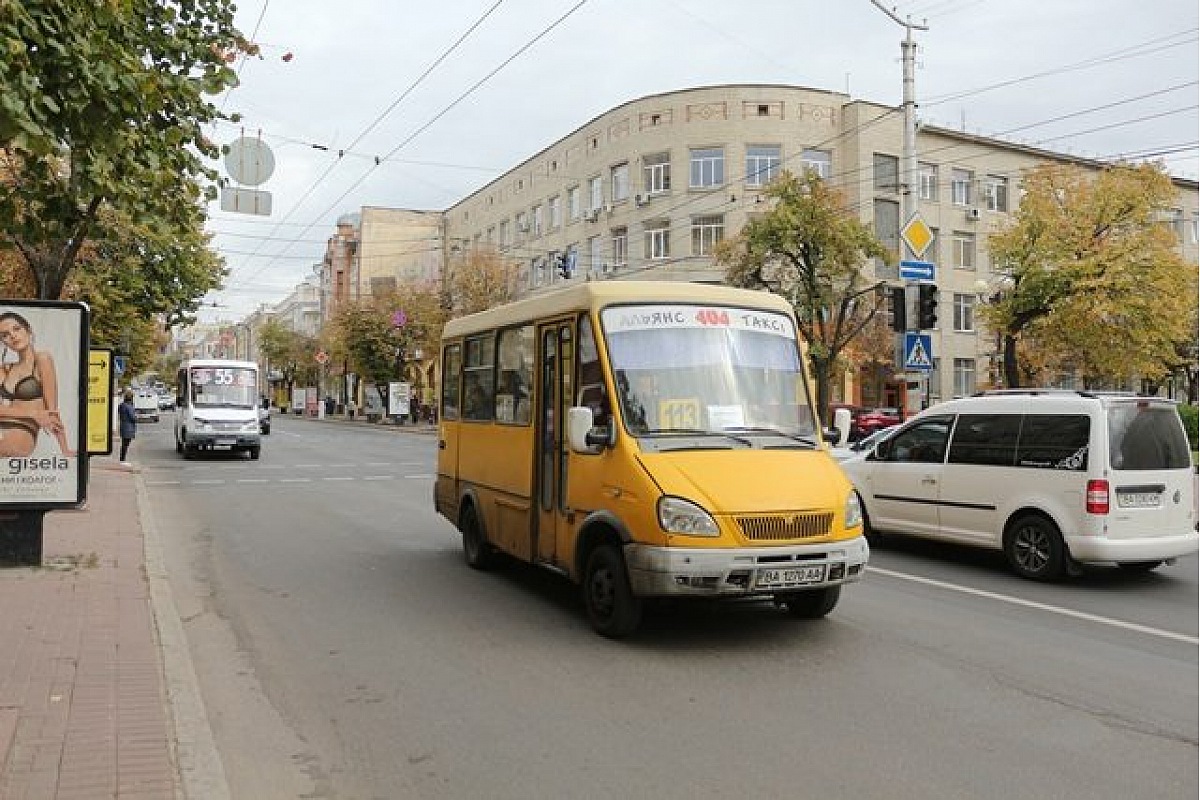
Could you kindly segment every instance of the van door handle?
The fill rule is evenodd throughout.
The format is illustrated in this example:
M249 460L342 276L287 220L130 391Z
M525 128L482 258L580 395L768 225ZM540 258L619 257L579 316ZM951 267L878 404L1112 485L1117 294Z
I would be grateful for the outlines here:
M937 483L936 477L929 476L925 476L921 481L922 484L929 485L933 485Z

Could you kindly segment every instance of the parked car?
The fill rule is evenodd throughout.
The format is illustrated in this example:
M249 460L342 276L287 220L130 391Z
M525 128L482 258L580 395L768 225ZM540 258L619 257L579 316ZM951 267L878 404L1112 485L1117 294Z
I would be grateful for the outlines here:
M901 534L1002 550L1013 571L1026 578L1049 581L1067 572L1078 573L1080 563L1114 563L1126 571L1146 571L1200 549L1196 503L1196 484L1188 439L1173 401L1154 397L1054 390L1005 390L945 402L924 411L894 431L863 458L850 458L840 463L859 493L868 530L874 534Z
M830 405L830 424L832 425L836 411L843 408L849 410L851 416L850 421L849 442L857 442L881 429L899 424L902 420L899 409L893 408L884 408L868 409L850 404L840 403L834 403Z
M164 389L158 391L158 407L160 411L174 409L175 403L174 395L170 392Z

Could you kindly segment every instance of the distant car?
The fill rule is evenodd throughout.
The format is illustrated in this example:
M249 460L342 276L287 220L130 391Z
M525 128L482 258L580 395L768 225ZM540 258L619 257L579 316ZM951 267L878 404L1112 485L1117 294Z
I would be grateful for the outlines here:
M160 411L165 410L171 410L174 408L175 402L174 396L168 391L163 390L158 392L158 407Z
M142 389L135 391L134 397L134 406L136 419L140 422L144 421L149 422L159 422L159 403L158 396L155 392L148 390Z
M863 411L855 421L864 438L882 429L897 425L902 422L900 410L896 408L884 407Z
M258 409L258 416L260 428L261 435L269 435L271 428L271 418L270 401L264 398L261 403Z

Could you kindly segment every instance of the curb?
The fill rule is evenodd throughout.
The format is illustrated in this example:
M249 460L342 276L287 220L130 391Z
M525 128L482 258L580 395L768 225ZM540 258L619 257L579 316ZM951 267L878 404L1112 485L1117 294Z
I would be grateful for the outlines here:
M136 471L136 493L143 534L145 565L156 635L162 658L171 725L174 729L174 758L177 769L177 793L190 800L230 800L231 796L222 762L214 740L183 628L173 597L165 565L161 543L140 469ZM132 471L119 466L120 471Z

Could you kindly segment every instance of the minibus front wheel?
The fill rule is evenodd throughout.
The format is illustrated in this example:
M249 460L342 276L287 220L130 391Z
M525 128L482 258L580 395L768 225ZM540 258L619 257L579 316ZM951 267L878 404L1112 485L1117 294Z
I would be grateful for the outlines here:
M819 619L828 615L836 606L840 598L841 586L837 585L821 589L792 593L782 596L779 600L786 608L789 615L796 618L809 619Z
M640 623L642 612L642 601L632 591L624 559L619 549L613 545L605 544L595 548L588 556L583 577L583 595L588 618L596 632L608 638L621 638L632 633Z

